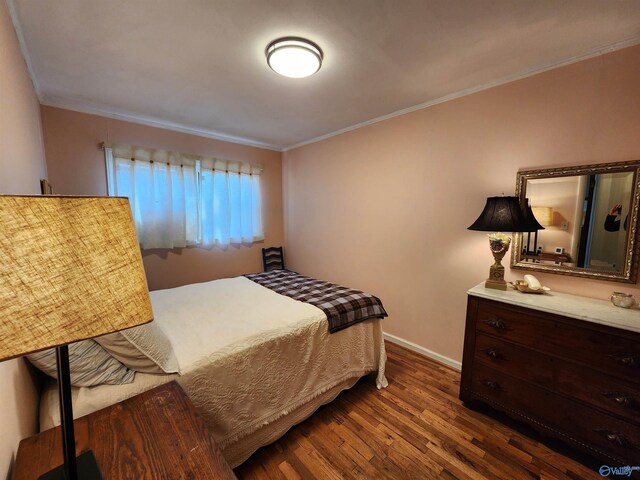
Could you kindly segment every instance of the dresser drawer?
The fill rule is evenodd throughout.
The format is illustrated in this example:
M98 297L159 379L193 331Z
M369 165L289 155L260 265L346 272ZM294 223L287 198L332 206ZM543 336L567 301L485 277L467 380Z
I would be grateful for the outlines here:
M640 384L640 342L624 336L608 333L615 330L599 325L586 325L586 323L571 319L511 306L507 307L497 302L481 300L478 306L476 325L477 332L483 333L560 357L582 362L602 371L625 379L636 384Z
M507 373L512 376L529 381L548 388L553 388L553 360L551 356L539 353L482 333L478 333L476 339L476 347L475 360L502 372Z
M578 399L622 417L627 420L640 425L640 386L592 369L581 364L547 354L542 354L482 333L477 334L475 360L496 370Z
M580 449L587 449L600 456L605 456L621 464L636 465L640 458L640 430L637 426L594 409L581 403L515 378L485 365L477 364L472 377L471 395L474 399L483 401L511 415L531 423L532 418L536 419L532 426L540 428L548 434L569 441Z
M636 384L596 371L584 366L561 361L555 361L554 366L554 389L559 392L576 398L621 417L625 420L635 424L640 432L640 386Z

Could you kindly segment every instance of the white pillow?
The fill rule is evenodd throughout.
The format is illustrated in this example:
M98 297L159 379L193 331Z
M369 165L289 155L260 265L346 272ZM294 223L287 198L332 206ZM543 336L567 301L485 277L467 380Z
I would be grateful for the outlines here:
M179 365L172 348L171 343L154 321L146 324L99 337L94 339L116 359L123 363L128 368L139 372L156 374L171 373L179 373Z
M92 340L85 340L69 344L69 357L71 384L75 386L84 387L105 384L115 385L131 383L134 378L135 372L131 370L114 358L97 343ZM27 355L27 359L36 367L48 375L57 379L57 365L55 348Z

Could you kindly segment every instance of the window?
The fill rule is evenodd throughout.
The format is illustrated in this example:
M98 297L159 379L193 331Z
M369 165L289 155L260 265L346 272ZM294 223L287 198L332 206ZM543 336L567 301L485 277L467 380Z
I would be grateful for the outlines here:
M188 156L171 152L124 146L105 147L107 171L108 193L112 196L125 196L129 198L139 240L143 249L184 247L191 245L223 245L249 243L264 239L261 210L260 169L255 166L233 163L215 159Z

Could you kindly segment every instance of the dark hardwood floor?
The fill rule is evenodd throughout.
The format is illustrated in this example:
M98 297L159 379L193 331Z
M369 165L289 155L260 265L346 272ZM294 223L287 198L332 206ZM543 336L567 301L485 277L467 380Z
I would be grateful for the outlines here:
M386 374L390 384L387 389L377 390L371 378L363 381L328 405L322 407L306 421L291 429L283 438L257 452L234 472L242 479L343 479L407 478L426 479L592 479L602 478L596 471L521 433L517 425L511 428L482 413L464 407L458 399L460 376L459 372L387 341L388 360Z

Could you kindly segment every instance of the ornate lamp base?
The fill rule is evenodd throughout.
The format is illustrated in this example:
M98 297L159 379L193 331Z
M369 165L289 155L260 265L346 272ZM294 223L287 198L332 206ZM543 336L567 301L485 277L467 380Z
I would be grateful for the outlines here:
M507 284L504 278L504 268L501 264L497 266L493 264L490 268L490 273L489 277L485 282L485 287L494 289L503 290L507 290Z
M504 278L504 266L502 266L501 261L508 250L512 239L509 237L494 238L490 237L490 248L496 262L490 267L490 274L485 283L485 287L500 290L507 290L507 284Z

